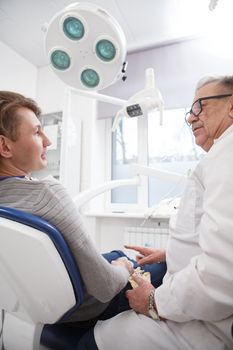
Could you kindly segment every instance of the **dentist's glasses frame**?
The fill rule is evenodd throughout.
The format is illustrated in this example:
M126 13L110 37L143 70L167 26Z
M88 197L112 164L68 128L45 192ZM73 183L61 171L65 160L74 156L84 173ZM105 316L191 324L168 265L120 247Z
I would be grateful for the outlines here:
M188 119L190 115L192 115L196 117L198 117L202 111L203 110L202 101L210 99L220 99L232 96L233 95L232 93L230 94L226 94L210 96L200 98L195 101L192 105L190 111L188 111L185 115L185 120L188 126L190 126L193 124L189 122L188 123Z

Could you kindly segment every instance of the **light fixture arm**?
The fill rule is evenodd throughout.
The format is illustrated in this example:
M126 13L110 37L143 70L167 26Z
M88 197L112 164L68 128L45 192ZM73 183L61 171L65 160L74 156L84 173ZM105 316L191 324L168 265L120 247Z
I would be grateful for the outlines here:
M93 98L99 101L109 103L116 105L124 106L127 101L122 99L117 98L112 96L101 94L103 93L98 93L94 91L89 91L85 90L77 89L70 87L69 88L70 92L77 94L84 97Z

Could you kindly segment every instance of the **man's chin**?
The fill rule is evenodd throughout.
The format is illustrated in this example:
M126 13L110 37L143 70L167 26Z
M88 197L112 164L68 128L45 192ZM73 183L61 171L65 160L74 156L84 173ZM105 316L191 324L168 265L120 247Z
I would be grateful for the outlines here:
M35 171L39 171L45 169L47 166L47 160L43 160L37 167L38 168L33 170Z
M206 138L204 138L199 135L195 137L195 141L196 145L203 148L204 145L206 141Z
M208 152L211 147L212 147L213 143L211 140L211 139L204 137L198 136L200 137L196 137L195 140L196 145L200 147L205 151Z

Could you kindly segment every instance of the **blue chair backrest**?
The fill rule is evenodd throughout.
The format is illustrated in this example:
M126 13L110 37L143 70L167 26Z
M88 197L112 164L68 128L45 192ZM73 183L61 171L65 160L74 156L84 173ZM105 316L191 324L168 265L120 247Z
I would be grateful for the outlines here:
M83 282L79 270L72 253L69 248L64 238L58 229L43 219L35 215L18 210L13 208L5 207L0 206L0 216L7 219L21 223L39 230L49 236L55 246L61 257L65 266L70 277L71 282L73 286L74 292L76 299L76 304L68 311L62 317L59 322L63 321L79 308L83 301Z

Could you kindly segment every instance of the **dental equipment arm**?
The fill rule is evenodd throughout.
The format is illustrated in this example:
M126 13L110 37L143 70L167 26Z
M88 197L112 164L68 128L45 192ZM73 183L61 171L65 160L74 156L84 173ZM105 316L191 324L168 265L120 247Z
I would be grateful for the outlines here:
M155 81L154 72L153 68L147 68L146 71L146 84L145 89L140 91L134 95L126 102L121 110L119 110L114 120L112 128L112 132L115 131L120 121L124 117L131 117L146 116L148 112L149 112L155 109L160 109L160 124L162 124L163 111L163 107L164 103L160 92L155 85Z
M131 179L119 180L115 180L107 182L95 187L96 188L91 188L78 194L78 195L73 198L73 200L77 208L79 209L85 204L92 199L100 194L112 189L119 187L132 185L133 186L139 186L141 183L141 177L137 176Z
M181 174L165 171L163 171L148 167L137 164L132 165L132 171L137 175L131 179L115 180L109 181L93 188L91 188L80 193L76 196L73 199L77 208L79 209L89 201L100 194L112 189L119 187L127 186L131 185L132 186L140 186L142 181L142 176L150 176L155 177L159 179L165 179L176 183L181 180L186 180L187 176Z
M138 164L132 164L132 169L133 173L135 173L142 176L142 175L150 177L154 177L160 180L167 180L167 181L176 183L181 180L181 181L187 179L187 175L177 173L158 169Z

